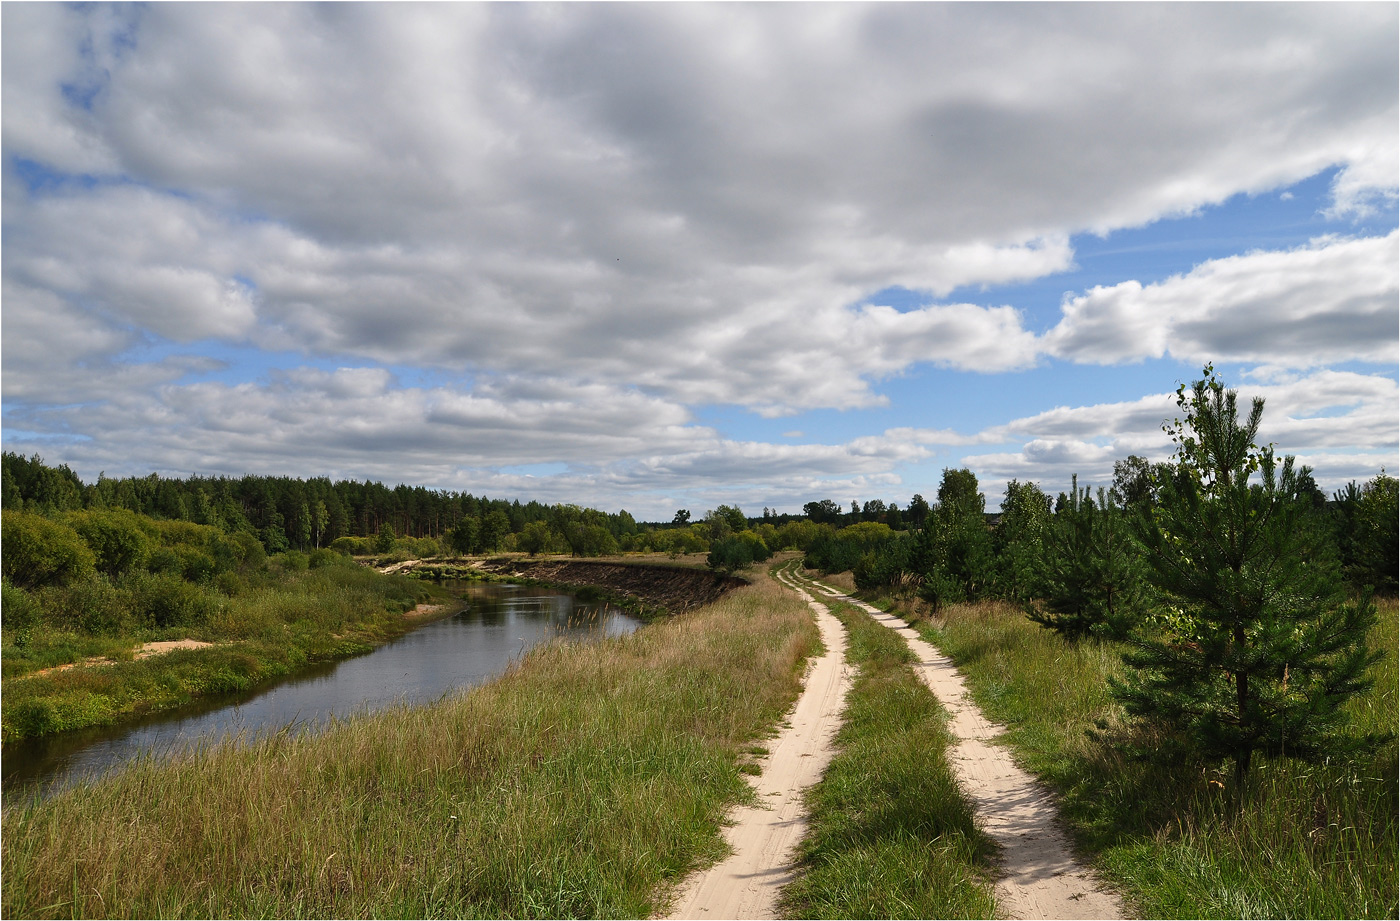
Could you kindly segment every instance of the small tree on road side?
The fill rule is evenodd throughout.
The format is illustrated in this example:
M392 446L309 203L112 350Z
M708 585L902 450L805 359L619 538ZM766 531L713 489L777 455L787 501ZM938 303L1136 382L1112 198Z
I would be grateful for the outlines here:
M1226 390L1207 365L1203 380L1179 388L1177 403L1186 418L1165 427L1177 445L1175 475L1158 480L1158 506L1138 518L1138 536L1145 548L1150 581L1164 604L1124 657L1134 671L1113 689L1130 714L1160 722L1180 731L1207 756L1234 759L1236 790L1242 790L1254 754L1317 759L1355 746L1360 741L1346 735L1344 703L1370 684L1364 673L1376 658L1367 652L1366 635L1376 616L1370 600L1346 604L1340 574L1318 528L1311 526L1292 456L1277 464L1271 447L1258 448L1254 442L1263 411L1263 399L1255 399L1247 420L1238 419L1236 392Z

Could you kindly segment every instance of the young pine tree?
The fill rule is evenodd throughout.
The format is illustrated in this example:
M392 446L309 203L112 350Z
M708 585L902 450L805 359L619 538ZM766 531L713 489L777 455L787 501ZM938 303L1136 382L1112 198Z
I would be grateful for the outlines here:
M1370 684L1364 673L1376 658L1367 653L1366 634L1376 615L1370 600L1346 604L1339 572L1318 528L1309 526L1307 503L1298 497L1299 475L1290 456L1278 465L1271 449L1254 445L1264 401L1256 398L1247 419L1239 420L1236 393L1225 389L1207 365L1204 379L1178 389L1178 404L1186 419L1165 428L1177 444L1176 476L1160 479L1158 507L1138 520L1138 536L1145 547L1149 578L1165 605L1152 634L1139 633L1124 660L1133 668L1127 680L1113 689L1130 714L1162 722L1183 732L1208 757L1234 759L1236 789L1242 791L1254 754L1314 759L1339 752L1359 742L1345 735L1344 702Z
M1144 608L1142 549L1130 533L1127 520L1101 487L1096 505L1087 486L1080 492L1075 476L1068 505L1054 516L1045 542L1038 579L1040 604L1027 610L1029 618L1073 641L1090 637L1124 639Z

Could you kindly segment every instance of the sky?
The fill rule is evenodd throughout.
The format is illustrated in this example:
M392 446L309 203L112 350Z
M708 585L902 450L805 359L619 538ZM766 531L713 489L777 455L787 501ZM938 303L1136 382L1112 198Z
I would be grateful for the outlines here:
M1400 468L1400 257L1396 184L1400 171L1400 8L1395 4L226 4L80 5L8 2L0 8L3 175L0 319L3 448L69 465L81 476L261 474L405 483L501 498L575 503L655 521L726 505L797 513L810 500L898 502L935 496L944 468L971 468L994 510L1009 480L1034 481L1052 495L1071 484L1110 485L1115 459L1169 460L1175 390L1211 363L1227 385L1267 401L1259 439L1311 466L1324 491Z

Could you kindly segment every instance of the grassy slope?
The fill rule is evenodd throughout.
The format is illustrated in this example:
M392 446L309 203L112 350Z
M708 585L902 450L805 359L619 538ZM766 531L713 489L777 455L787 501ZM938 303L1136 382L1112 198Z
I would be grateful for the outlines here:
M836 742L840 750L820 783L808 793L811 826L802 846L798 879L785 890L784 912L790 917L831 918L985 918L996 916L990 881L995 846L974 827L971 807L960 791L944 753L951 740L946 729L947 715L910 667L914 657L902 639L852 606L832 605L850 633L847 661L859 670Z
M402 577L385 577L364 568L347 564L289 573L230 598L206 588L199 588L214 600L210 617L203 623L157 633L139 633L118 638L94 638L58 629L42 633L46 646L32 639L28 648L4 647L3 733L6 739L38 736L66 730L114 723L144 714L178 707L202 696L246 690L287 675L311 662L331 660L367 651L423 622L406 620L402 612L442 591ZM65 650L66 639L103 641L127 660L40 675L27 673L48 662L35 654L35 646L49 653ZM187 637L219 643L213 648L180 651L132 662L129 651L146 639ZM57 659L70 662L74 657L69 649Z
M177 763L144 765L38 805L8 807L3 824L4 916L277 916L366 917L646 916L658 908L657 892L724 848L718 829L728 806L750 793L739 770L740 752L768 733L798 694L804 659L819 641L805 606L765 579L708 608L594 645L541 647L497 682L428 708L396 710L346 722L318 736L272 737L249 747L226 745Z
M1289 760L1264 761L1255 773L1250 803L1237 815L1223 796L1223 766L1136 762L1091 740L1086 733L1100 717L1114 722L1117 711L1107 694L1104 677L1120 667L1114 648L1092 644L1073 646L1034 625L1009 606L989 605L951 607L941 628L922 622L919 629L953 658L970 681L976 700L991 717L1010 726L1009 741L1020 761L1060 791L1064 811L1080 843L1117 882L1145 917L1397 917L1397 758L1395 743L1370 758L1351 764L1309 765ZM1371 643L1388 654L1377 670L1375 689L1352 704L1355 720L1362 730L1395 730L1397 611L1394 600L1384 604Z

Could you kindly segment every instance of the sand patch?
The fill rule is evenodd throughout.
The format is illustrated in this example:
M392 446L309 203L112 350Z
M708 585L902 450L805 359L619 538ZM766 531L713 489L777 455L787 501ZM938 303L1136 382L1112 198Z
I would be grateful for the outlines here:
M133 660L139 660L181 649L196 649L216 645L209 642L186 639L170 641L155 641L144 644L133 652ZM79 662L65 664L39 670L23 677L37 677L78 668L100 667L117 664L117 660L105 657L92 657Z

